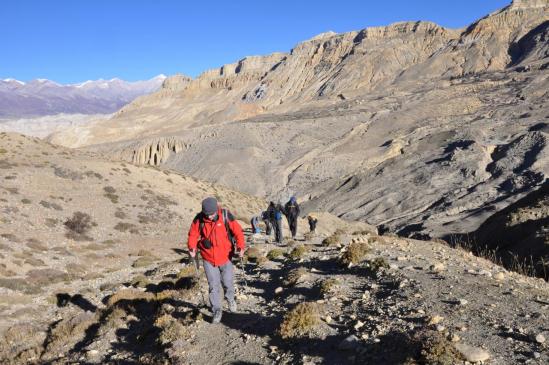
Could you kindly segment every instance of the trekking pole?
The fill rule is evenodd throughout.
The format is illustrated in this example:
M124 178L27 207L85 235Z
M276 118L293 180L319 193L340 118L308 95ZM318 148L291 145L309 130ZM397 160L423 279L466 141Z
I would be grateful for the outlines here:
M242 276L244 283L245 289L248 290L247 282L246 277L245 268L242 255L241 257L240 255L240 262L241 266Z
M207 306L205 298L203 293L202 286L200 282L199 265L199 261L197 256L195 254L195 257L191 259L194 261L194 265L193 266L195 270L195 277L197 278L198 286L199 290L201 294L202 302L203 306L205 307Z

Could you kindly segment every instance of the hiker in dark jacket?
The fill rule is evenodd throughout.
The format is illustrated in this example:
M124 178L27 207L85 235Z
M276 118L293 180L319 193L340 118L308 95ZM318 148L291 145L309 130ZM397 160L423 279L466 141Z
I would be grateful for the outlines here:
M314 216L309 215L308 217L308 221L310 230L311 233L315 233L316 227L316 225L318 221L318 219L313 217Z
M291 233L293 239L295 239L297 228L297 221L300 212L300 208L295 197L291 197L289 201L285 205L284 209L284 213L288 221Z
M272 229L271 220L269 219L269 215L267 211L263 211L261 215L261 220L265 223L266 227L266 232L264 233L268 236L272 235L271 234Z
M275 235L275 242L282 243L283 236L282 233L282 208L280 204L276 204L271 201L267 209L267 213Z
M233 252L233 244L229 237L229 230L236 240L236 253L242 258L245 248L245 242L243 232L240 225L229 211L219 208L215 198L210 197L203 200L201 213L197 214L192 223L188 235L188 247L190 256L195 260L198 250L203 259L203 264L209 287L209 298L213 315L213 323L219 323L222 316L222 308L221 285L225 290L225 296L229 304L230 312L236 312L237 308L234 296L234 272L230 257Z

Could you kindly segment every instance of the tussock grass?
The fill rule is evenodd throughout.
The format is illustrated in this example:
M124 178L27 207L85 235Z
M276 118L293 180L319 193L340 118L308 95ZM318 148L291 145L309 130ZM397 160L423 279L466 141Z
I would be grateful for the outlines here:
M294 247L290 253L288 255L289 258L293 260L298 260L302 258L309 252L310 248L304 245L300 245L295 247Z
M272 261L283 256L284 252L282 249L273 249L268 252L266 257L270 260Z
M288 272L288 273L283 283L286 286L294 286L308 273L306 269L303 267L299 267Z
M324 280L320 283L320 292L323 297L324 297L332 293L335 288L339 283L338 279L333 278L329 278Z
M366 264L368 268L371 272L376 273L383 269L387 269L390 267L388 263L385 258L381 257L377 257L371 260L368 260Z
M339 234L338 234L335 233L331 235L322 240L322 245L326 247L338 245L341 241L341 238Z
M305 302L299 304L285 316L278 331L280 336L284 339L297 338L307 336L316 326L320 324L320 311L317 303Z
M370 250L369 246L365 243L361 242L356 242L350 244L347 249L340 258L340 263L345 266L351 265L355 265L363 261Z

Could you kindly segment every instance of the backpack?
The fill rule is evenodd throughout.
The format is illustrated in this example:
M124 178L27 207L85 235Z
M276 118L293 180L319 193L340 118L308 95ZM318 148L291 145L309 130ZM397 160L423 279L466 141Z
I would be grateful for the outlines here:
M230 255L231 258L233 254L234 254L236 246L236 240L230 228L229 223L228 214L228 210L226 209L222 209L222 219L226 229L229 241L230 241L232 247ZM203 216L201 216L200 219L200 223L199 227L201 235L204 237L203 231L204 225Z
M282 212L281 214L280 210L277 210L275 213L275 219L277 220L281 220L282 218Z

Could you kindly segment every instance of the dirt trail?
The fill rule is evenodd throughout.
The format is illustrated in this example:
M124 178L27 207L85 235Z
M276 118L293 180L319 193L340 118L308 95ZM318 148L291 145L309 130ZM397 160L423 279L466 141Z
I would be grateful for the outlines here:
M5 346L10 339L4 337L1 356L5 363L158 364L403 364L426 363L419 350L426 346L436 353L440 342L421 342L421 333L427 333L451 347L466 344L487 353L491 364L548 363L549 351L542 337L548 338L549 288L546 282L517 275L466 252L435 243L349 232L334 237L330 245L321 244L324 237L317 236L307 241L302 239L279 248L261 239L251 246L244 276L239 263L236 273L238 313L224 312L222 324L212 325L209 310L203 306L200 290L206 295L206 283L202 272L199 283L183 251L177 250L184 258L151 267L140 275L136 270L129 279L100 291L82 291L81 295L69 295L59 302L52 321L46 330L33 327L34 335L25 334L27 343ZM300 336L283 339L279 332L282 321L294 307L303 302L312 302L318 309L319 321ZM351 249L349 244L368 248L367 254L351 267L341 266L341 256ZM269 259L264 256L276 247L283 255ZM465 363L457 358L450 363ZM18 333L12 331L12 342Z

